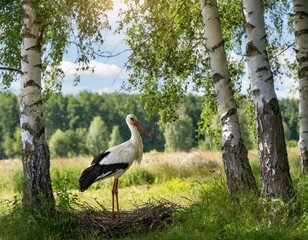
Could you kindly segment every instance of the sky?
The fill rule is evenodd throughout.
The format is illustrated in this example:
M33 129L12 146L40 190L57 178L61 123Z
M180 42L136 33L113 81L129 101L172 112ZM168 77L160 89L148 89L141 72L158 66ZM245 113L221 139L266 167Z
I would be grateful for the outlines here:
M81 74L81 80L78 85L75 85L73 80L74 76L74 70L76 66L74 62L75 57L72 53L74 49L68 49L68 54L65 55L63 60L61 66L65 73L65 76L62 87L62 92L65 94L76 94L81 91L86 91L102 93L121 92L125 92L121 87L128 78L128 74L125 69L124 66L127 61L130 52L127 51L115 57L101 59L91 62L91 66L95 66L95 72L85 72ZM108 31L105 31L105 41L103 46L104 50L109 51L114 55L130 48L124 44L124 34L114 34L112 29ZM298 92L296 91L298 84L294 82L294 79L289 79L285 77L281 82L275 82L276 93L279 98L298 98ZM118 15L119 10L123 5L122 1L115 1L114 9L108 13L110 23L114 30L117 20L119 20ZM244 76L242 83L242 93L246 94L249 87L248 72L248 68L246 67L245 72L248 74ZM12 91L18 94L19 90L19 82L14 82L11 87ZM294 58L293 50L285 52L281 57Z

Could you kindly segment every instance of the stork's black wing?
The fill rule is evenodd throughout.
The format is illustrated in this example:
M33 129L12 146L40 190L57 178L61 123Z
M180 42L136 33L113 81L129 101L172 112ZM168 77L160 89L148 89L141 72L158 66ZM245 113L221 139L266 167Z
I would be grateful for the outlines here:
M124 170L129 167L129 163L115 163L103 164L99 164L102 159L107 156L110 152L103 152L95 158L92 162L91 166L85 169L82 173L79 179L79 185L80 189L82 192L92 185L91 184L99 180L107 177L111 175L120 170Z

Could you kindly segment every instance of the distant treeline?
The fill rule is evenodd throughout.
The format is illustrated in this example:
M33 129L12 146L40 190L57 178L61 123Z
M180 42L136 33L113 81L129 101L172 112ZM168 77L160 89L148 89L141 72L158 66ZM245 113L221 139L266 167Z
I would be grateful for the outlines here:
M211 149L215 149L219 148L219 141L212 136L206 136L198 134L198 125L202 108L202 97L190 94L185 97L179 120L174 123L166 124L161 126L157 124L159 117L158 115L152 117L146 121L146 111L144 108L144 102L140 95L118 93L106 94L102 94L82 92L77 95L54 96L44 103L44 111L46 134L52 157L69 157L79 155L86 155L90 154L94 155L108 147L130 138L130 134L125 121L126 114L134 113L147 131L151 133L151 138L143 135L144 147L145 152L150 150L163 151L167 150L176 151L188 151L194 148ZM19 109L18 98L16 95L2 92L0 95L0 159L19 157L20 153ZM289 145L296 145L298 140L298 100L290 99L285 99L280 101L280 105L282 112L286 140ZM240 104L239 113L242 130L245 143L248 148L254 148L253 138L249 135L245 106L245 101ZM212 122L215 127L219 128L218 118L214 119Z

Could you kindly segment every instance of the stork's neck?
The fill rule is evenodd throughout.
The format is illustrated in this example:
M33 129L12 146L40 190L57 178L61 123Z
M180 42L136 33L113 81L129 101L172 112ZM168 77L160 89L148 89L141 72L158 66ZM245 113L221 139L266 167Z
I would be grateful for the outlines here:
M142 159L143 151L143 144L142 139L138 130L136 127L132 126L129 125L130 130L131 132L131 136L130 140L135 147L136 152L135 153L135 160L140 164Z
M133 144L140 145L140 142L142 145L142 139L139 132L137 128L133 126L129 126L131 133L131 140Z

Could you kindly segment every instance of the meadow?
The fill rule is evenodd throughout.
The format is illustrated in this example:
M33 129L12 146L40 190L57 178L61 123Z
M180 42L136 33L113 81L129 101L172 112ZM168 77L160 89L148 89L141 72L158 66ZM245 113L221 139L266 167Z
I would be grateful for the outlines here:
M165 153L151 152L145 154L141 165L134 164L119 180L119 192L120 210L125 211L132 210L146 202L155 200L164 199L178 204L182 207L173 214L172 221L165 224L164 228L150 231L136 231L129 235L119 237L119 239L308 239L308 178L299 175L299 160L296 148L289 148L288 151L292 175L297 194L296 198L287 203L281 201L261 198L253 200L247 196L242 198L238 203L232 203L229 198L222 165L220 152L212 151L194 151L187 153ZM103 207L109 210L111 209L111 196L112 178L96 183L83 193L79 192L77 182L81 172L91 161L91 157L77 157L79 158L51 159L51 175L57 206L63 213L61 218L43 216L39 218L30 215L22 210L20 202L22 187L22 173L20 160L0 160L0 239L103 239L98 233L91 233L77 229L70 215L71 210L80 211L86 206L95 209ZM249 155L255 176L259 185L259 175L256 151L250 151Z

